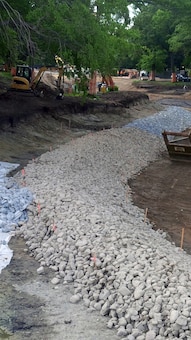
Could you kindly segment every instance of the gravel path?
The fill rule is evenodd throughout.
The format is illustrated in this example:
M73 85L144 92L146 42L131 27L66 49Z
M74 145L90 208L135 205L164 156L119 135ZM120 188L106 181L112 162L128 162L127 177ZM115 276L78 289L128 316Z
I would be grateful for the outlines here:
M23 236L30 251L39 263L38 274L43 275L46 266L50 267L55 274L50 284L57 289L59 298L59 286L70 284L75 288L70 299L71 304L85 305L88 311L96 310L102 316L106 316L106 325L109 329L113 329L113 339L117 337L130 340L177 339L191 339L191 273L190 256L174 246L166 240L166 236L162 231L154 232L145 216L145 212L133 205L128 180L137 174L151 162L159 158L165 148L159 137L133 127L126 129L113 129L89 134L64 145L53 151L45 153L25 168L25 177L19 173L15 176L17 181L31 189L35 195L34 201L29 207L29 221L18 229L16 233ZM71 332L70 340L74 339ZM55 340L64 338L58 336Z

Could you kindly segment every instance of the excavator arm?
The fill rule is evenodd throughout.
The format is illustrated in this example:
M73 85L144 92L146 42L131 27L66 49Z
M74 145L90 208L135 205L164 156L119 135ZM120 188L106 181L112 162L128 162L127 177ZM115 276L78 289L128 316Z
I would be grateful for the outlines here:
M34 91L38 85L41 80L41 78L42 78L45 71L47 71L47 67L41 67L36 75L33 80L32 80L30 84L30 88Z
M41 67L38 72L34 77L33 79L32 75L32 71L30 67L28 66L23 66L25 65L21 66L17 66L16 73L16 74L13 78L11 85L11 89L13 90L30 91L34 91L38 85L44 73L47 69L47 67Z

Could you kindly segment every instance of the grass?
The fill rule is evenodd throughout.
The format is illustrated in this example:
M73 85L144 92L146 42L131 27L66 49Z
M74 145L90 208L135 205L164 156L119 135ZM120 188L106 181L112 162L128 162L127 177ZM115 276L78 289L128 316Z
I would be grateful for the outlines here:
M4 91L4 89L8 87L10 87L12 77L10 73L11 72L7 72L1 71L0 74L0 93L1 93L3 89L3 93Z
M175 89L183 88L184 84L185 86L186 84L187 88L191 88L191 83L189 82L177 82L173 83L169 80L165 80L147 81L136 80L132 83L135 87L139 88L140 87L148 87L162 89L166 90L165 89L169 90L172 89L172 90Z
M11 80L12 78L12 76L10 72L1 71L0 74L0 78L4 79L8 79Z

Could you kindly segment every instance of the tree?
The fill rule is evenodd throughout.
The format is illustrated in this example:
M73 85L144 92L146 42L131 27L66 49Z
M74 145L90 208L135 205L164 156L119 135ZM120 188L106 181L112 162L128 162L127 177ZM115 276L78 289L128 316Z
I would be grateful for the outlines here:
M141 1L137 0L133 1L136 10L135 27L139 29L144 39L144 45L151 51L161 50L166 52L166 66L171 68L173 70L184 61L188 66L190 63L190 56L191 52L189 43L190 39L190 27L191 5L190 0L185 0L181 2L177 0L155 0Z
M118 7L117 15L123 18L126 14L127 6L125 6L123 16L121 10L121 1L115 1L108 2L96 1L94 2L77 0L68 2L64 1L47 0L46 5L46 11L44 5L35 4L29 13L28 19L32 25L36 25L35 30L41 31L41 36L36 37L36 42L42 52L42 59L46 57L47 61L51 59L54 54L60 54L64 60L74 64L79 68L82 66L92 70L97 69L103 72L109 72L115 66L119 56L119 47L121 47L126 25L123 19L121 23L114 15ZM128 1L124 0L124 4L127 5ZM98 10L94 10L95 5ZM115 11L113 7L115 2Z
M155 72L164 70L168 63L169 59L170 51L169 40L173 33L176 25L176 21L174 16L170 9L170 2L172 5L172 1L152 1L147 2L139 1L139 9L134 20L134 26L132 27L132 31L139 31L138 41L134 41L136 45L140 45L141 54L140 59L138 63L138 67L151 71L151 79L154 80L155 78Z
M3 51L1 52L1 56L9 65L18 58L19 52L21 50L26 50L29 54L34 55L35 51L35 46L33 41L31 37L31 28L29 24L25 21L22 15L26 15L28 11L29 7L29 2L26 0L22 1L22 6L20 0L10 1L0 0L0 30L1 36L0 41L0 45L3 46ZM13 9L12 5L16 6Z
M6 53L0 53L3 58L10 58L10 64L20 59L37 64L52 64L54 61L54 55L59 53L65 61L75 65L80 69L82 66L91 70L98 69L104 73L110 73L112 69L127 52L128 46L128 42L126 38L127 30L127 25L129 22L129 15L128 6L130 2L126 0L113 0L107 1L97 0L93 1L87 0L46 0L21 0L0 0L0 8L1 12L0 21L1 38L0 43Z
M174 32L173 33L169 39L170 50L176 55L181 55L182 57L182 63L188 65L186 66L191 67L191 43L190 45L191 39L190 37L191 33L190 25L191 9L191 5L190 1L185 0L184 2L184 6L180 2L179 7L182 6L182 9L181 14L182 14L177 21ZM179 59L178 61L179 67L181 63Z

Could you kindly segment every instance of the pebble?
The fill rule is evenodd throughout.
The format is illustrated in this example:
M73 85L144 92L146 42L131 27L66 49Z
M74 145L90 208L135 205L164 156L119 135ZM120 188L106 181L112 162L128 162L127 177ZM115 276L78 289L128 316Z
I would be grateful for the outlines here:
M58 278L53 278L51 281L51 282L53 285L57 285L60 281L60 279Z
M44 274L44 267L42 266L37 269L37 272L40 276L40 274Z
M154 340L156 337L156 333L153 331L148 331L146 334L145 340Z
M186 326L188 321L187 317L186 317L182 315L181 315L177 318L176 323L177 325L182 326Z
M134 292L134 296L135 300L137 300L141 298L144 294L144 289L142 287L138 286L135 290Z
M81 299L81 296L79 294L75 294L77 295L73 295L70 299L70 302L76 304L74 303L78 303Z
M127 335L127 332L124 326L120 326L117 332L117 335L120 337Z
M172 310L170 314L170 321L172 324L175 323L179 315L179 312L176 310Z
M132 340L157 340L183 338L187 338L187 333L191 328L190 308L191 304L191 264L190 257L184 251L180 251L166 239L166 234L161 231L155 232L148 220L145 224L144 210L134 206L131 197L131 191L127 184L129 180L152 162L160 158L162 152L166 150L162 138L154 132L154 126L150 134L143 129L143 121L139 126L137 121L135 126L125 128L106 130L89 134L78 139L77 143L70 142L40 156L37 162L28 164L26 168L26 185L33 193L36 198L29 206L29 219L16 230L18 234L23 236L31 254L43 265L38 268L39 275L45 266L50 267L56 276L51 281L53 285L73 283L75 291L69 301L74 304L83 301L84 306L90 311L97 310L106 320L106 326L114 330L120 338ZM19 173L14 176L18 182L22 182L22 177ZM160 119L161 115L151 118L153 124ZM38 201L42 203L40 214L36 207ZM171 124L175 115L171 114Z

